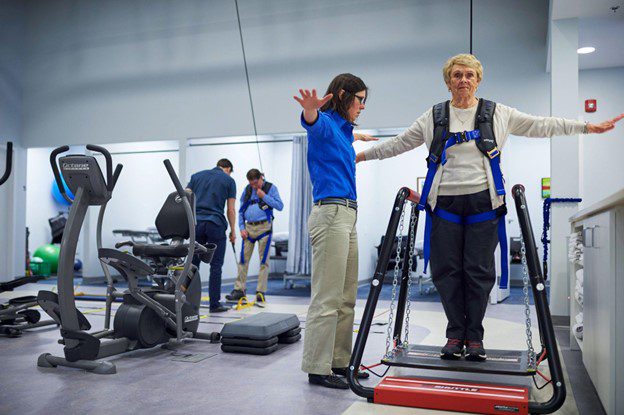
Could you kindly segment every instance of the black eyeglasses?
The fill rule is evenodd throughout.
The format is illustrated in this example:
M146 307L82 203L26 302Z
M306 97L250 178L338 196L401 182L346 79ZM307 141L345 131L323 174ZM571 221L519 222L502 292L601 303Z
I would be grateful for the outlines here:
M354 95L358 100L360 104L365 104L366 100L366 96L362 97L363 96L355 95L354 93Z

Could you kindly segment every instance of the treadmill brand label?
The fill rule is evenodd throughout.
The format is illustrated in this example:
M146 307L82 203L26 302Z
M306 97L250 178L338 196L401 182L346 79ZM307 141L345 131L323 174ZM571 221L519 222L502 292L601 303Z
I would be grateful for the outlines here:
M199 319L199 315L189 315L191 316L187 316L184 318L184 322L186 323L198 320Z
M434 385L433 388L434 389L450 390L457 391L473 392L477 392L480 390L479 388L471 387L450 386L446 385Z
M500 411L506 412L517 413L519 412L519 408L517 407L508 406L504 405L494 405L494 409Z
M89 164L87 163L63 163L63 168L64 170L83 171L89 170Z

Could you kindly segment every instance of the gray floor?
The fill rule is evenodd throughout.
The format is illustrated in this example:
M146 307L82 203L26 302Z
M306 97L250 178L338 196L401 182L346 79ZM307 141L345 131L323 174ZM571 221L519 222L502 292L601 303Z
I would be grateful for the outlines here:
M112 375L97 375L67 368L43 369L36 366L36 357L44 352L62 355L62 346L55 343L59 336L57 328L51 327L27 333L16 339L0 338L0 363L2 370L0 381L0 414L47 414L51 413L74 414L174 414L195 412L217 414L243 413L266 414L294 414L387 413L427 413L420 410L409 410L368 404L349 391L330 390L309 385L306 376L299 369L303 342L283 346L270 356L258 356L222 353L218 345L197 341L189 341L174 351L157 348L139 351L109 359L117 365L118 374ZM570 352L566 344L567 330L563 328L557 332L573 392L569 394L565 413L598 414L602 410L576 352ZM487 333L496 333L496 337L486 335L486 347L522 348L524 340L523 307L514 305L489 306L485 324ZM444 317L440 303L412 303L412 317L410 327L410 341L437 345L442 341ZM299 297L271 297L266 311L297 313L304 327L308 299ZM378 362L385 348L385 325L374 326L367 346L364 362L369 364ZM201 331L218 331L224 323L262 310L254 308L203 317ZM83 302L80 306L96 329L103 325L103 303ZM184 354L202 354L208 357L197 363L178 362L171 359ZM387 321L387 301L378 305L376 321L382 324ZM363 302L357 302L356 315L361 315ZM372 386L378 382L375 378L366 382Z

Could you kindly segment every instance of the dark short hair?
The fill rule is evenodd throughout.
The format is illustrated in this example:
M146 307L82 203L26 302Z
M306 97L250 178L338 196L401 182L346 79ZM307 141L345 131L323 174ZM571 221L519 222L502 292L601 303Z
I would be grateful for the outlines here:
M321 111L333 110L335 111L346 120L348 120L348 109L352 104L355 98L355 93L362 91L367 91L368 96L368 88L361 78L349 73L343 73L334 78L329 85L325 94L326 95L331 93L333 96L331 100L321 107ZM340 97L341 90L344 90L344 95Z
M220 159L217 163L217 166L224 169L226 168L230 168L233 173L233 164L228 159L222 158L224 159Z
M250 181L254 180L259 179L262 177L262 173L257 169L253 168L248 171L246 175L247 180Z

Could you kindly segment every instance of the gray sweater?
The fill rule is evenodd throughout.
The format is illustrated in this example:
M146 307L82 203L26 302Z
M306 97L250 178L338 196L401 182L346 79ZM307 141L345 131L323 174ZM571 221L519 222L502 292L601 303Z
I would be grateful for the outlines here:
M503 204L503 198L496 195L495 186L488 160L478 149L474 140L454 146L447 150L447 163L438 167L428 199L430 206L434 209L438 195L457 195L470 194L489 189L494 209ZM580 134L584 128L584 122L554 117L539 117L520 112L516 109L501 104L497 104L493 120L493 128L499 150L504 154L503 149L509 135L532 137L545 137ZM429 148L433 139L433 123L432 108L423 114L407 129L397 136L364 151L366 160L383 159L396 156L424 144ZM449 132L471 131L474 127L477 105L464 109L455 108L451 104L449 118Z

